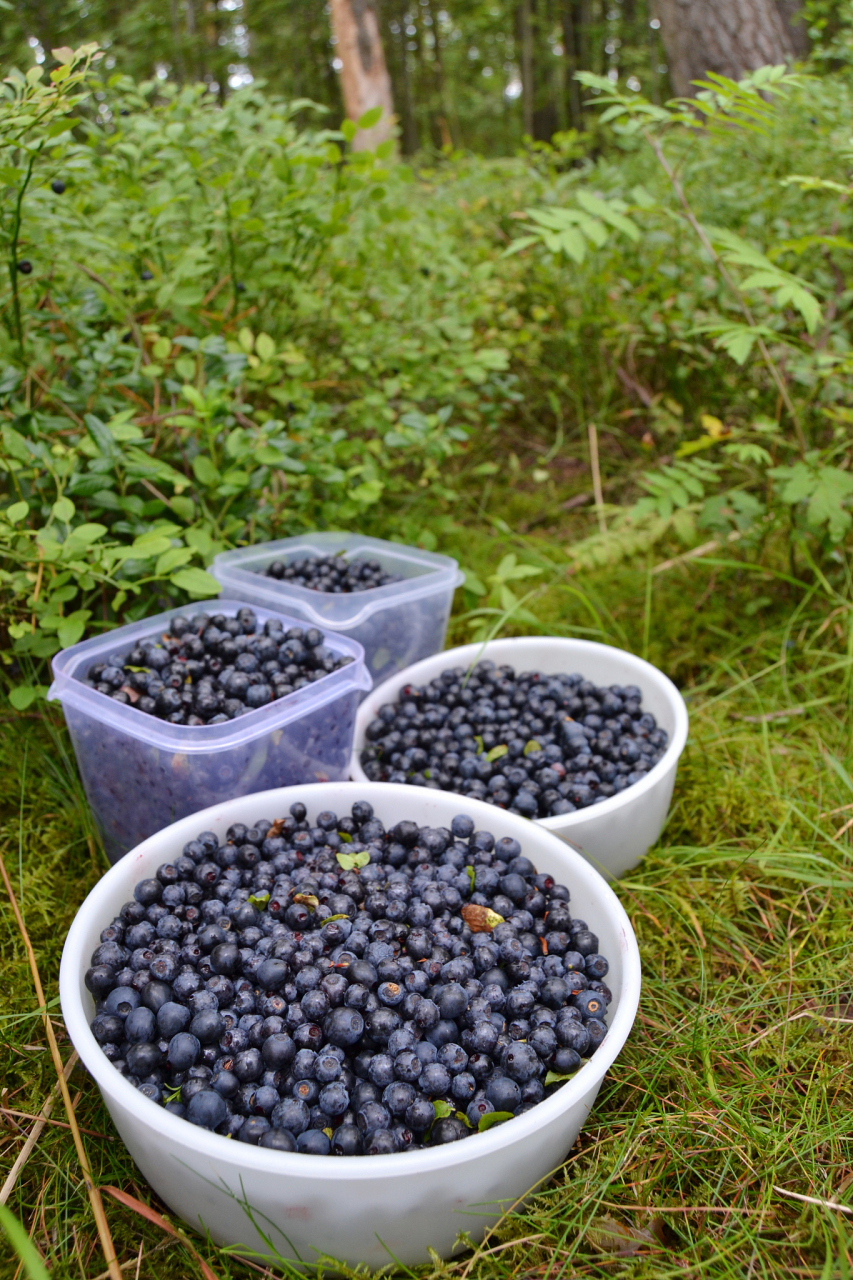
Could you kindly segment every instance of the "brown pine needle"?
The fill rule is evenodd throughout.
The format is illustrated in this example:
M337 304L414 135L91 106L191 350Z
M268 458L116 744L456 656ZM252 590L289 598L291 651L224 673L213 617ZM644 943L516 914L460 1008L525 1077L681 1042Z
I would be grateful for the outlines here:
M48 1121L57 1095L61 1091L58 1082L48 1096L34 1125L14 1163L0 1191L0 1204L4 1204L13 1190L21 1170L24 1166ZM79 1059L75 1049L68 1060L63 1071L66 1082Z
M77 1122L62 1060L51 1021L46 1011L47 1006L34 951L9 878L4 859L0 853L0 872L27 954L39 1007L45 1010L42 1019L56 1071L84 1182L87 1190L98 1231L105 1260L111 1280L122 1280L122 1273L117 1258L100 1193L95 1183Z

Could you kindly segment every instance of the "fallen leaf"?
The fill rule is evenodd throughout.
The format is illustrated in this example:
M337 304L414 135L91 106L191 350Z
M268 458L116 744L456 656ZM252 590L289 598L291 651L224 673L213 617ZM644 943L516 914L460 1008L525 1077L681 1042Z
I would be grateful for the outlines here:
M655 1235L649 1230L632 1227L621 1223L608 1214L592 1220L587 1230L587 1237L594 1248L600 1252L614 1254L620 1256L632 1256L649 1246L658 1243Z
M461 916L473 933L491 932L497 925L504 922L504 918L496 912L482 905L466 904L461 909Z

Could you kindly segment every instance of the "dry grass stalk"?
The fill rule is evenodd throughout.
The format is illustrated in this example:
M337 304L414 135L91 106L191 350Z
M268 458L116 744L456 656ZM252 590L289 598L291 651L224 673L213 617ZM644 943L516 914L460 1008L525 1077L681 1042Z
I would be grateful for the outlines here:
M0 871L19 931L26 950L39 1006L43 1010L42 1019L57 1075L83 1178L87 1191L100 1238L108 1273L113 1280L121 1280L121 1273L99 1190L95 1183L77 1122L62 1060L51 1021L47 1013L47 1006L34 951L15 896L2 855L0 855Z

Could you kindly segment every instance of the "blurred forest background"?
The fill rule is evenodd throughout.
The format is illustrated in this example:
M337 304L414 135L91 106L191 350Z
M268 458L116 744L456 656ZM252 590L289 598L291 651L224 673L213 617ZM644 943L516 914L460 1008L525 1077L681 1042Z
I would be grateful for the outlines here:
M796 0L725 0L713 5L644 0L381 0L375 6L405 153L450 146L489 155L511 154L525 135L546 142L557 132L581 128L589 122L574 74L579 69L611 76L656 102L689 89L683 75L670 76L678 30L704 9L724 15L727 8L750 18L777 28L747 67L778 61L780 28L785 55L803 58L813 46L830 51L844 25L844 6L833 0L809 0L802 8ZM96 41L107 50L106 66L139 80L203 81L220 99L233 89L260 82L271 92L290 99L308 98L329 108L333 121L341 116L340 61L330 23L330 5L316 0L13 0L0 0L0 60L5 67L43 60L51 48ZM693 33L694 75L733 69L715 65L713 42ZM738 38L756 40L755 32L739 31Z

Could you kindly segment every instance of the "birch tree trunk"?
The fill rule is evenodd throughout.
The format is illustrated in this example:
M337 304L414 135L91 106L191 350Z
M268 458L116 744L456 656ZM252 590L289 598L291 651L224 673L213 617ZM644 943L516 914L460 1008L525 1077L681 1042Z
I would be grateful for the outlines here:
M359 132L353 142L354 149L374 149L393 134L394 119L391 83L384 56L376 9L372 0L331 0L331 15L332 27L337 40L337 54L341 60L341 86L346 115L356 121L368 110L378 106L382 107L382 116L378 124L371 129Z
M735 80L765 64L779 64L792 61L794 54L788 30L773 0L657 0L657 11L661 24L660 32L666 52L671 81L677 95L687 96L696 92L690 82L704 76L707 71L713 71Z

